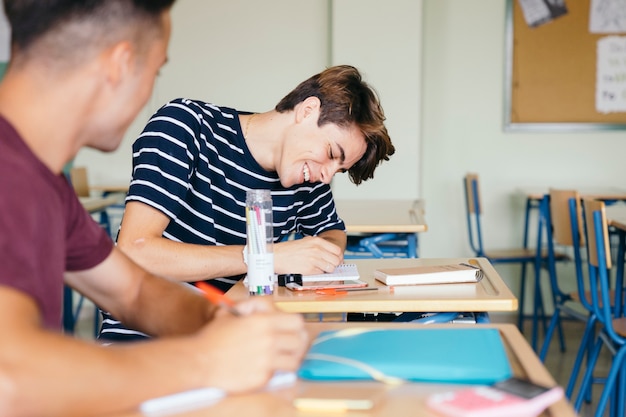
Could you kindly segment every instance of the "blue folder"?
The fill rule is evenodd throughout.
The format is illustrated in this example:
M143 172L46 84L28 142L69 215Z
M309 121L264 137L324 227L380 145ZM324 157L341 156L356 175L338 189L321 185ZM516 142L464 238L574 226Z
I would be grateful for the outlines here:
M394 329L348 328L342 330L322 332L313 342L298 372L299 378L313 380L377 380L388 383L415 382L427 382L477 384L485 384L489 385L512 376L512 370L498 329L474 328L425 329Z

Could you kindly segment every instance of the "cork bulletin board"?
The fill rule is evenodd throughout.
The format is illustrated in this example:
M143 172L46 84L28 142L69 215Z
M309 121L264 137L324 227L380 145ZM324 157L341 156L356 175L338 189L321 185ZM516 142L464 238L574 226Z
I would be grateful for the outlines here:
M626 36L626 32L611 34L590 32L590 0L566 0L567 13L544 24L532 27L527 23L518 0L507 0L507 39L505 89L505 130L533 130L552 131L611 129L626 129L626 110L599 111L597 99L598 41L609 36ZM620 58L619 77L626 76L626 62ZM626 96L626 88L620 94Z

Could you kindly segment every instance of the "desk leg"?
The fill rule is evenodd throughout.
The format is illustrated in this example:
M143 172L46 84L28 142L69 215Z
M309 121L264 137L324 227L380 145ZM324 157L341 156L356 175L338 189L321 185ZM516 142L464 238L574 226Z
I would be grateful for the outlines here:
M518 327L521 333L523 331L523 321L524 313L523 309L525 304L527 263L522 263L521 267L521 271L519 299L520 311L518 315ZM531 210L539 208L539 203L535 200L527 197L525 206L524 221L523 248L528 249Z
M626 231L619 229L619 238L618 251L616 260L617 264L615 282L615 291L616 295L615 304L615 309L614 311L615 317L623 317L623 304L624 290L623 286L624 282L624 266L626 254Z
M64 286L63 299L63 327L66 333L73 333L74 329L75 322L73 308L73 291L68 285Z

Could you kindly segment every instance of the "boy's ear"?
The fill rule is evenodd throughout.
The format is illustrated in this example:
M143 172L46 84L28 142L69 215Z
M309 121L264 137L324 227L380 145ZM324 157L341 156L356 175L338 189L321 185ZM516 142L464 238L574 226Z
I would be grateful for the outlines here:
M102 55L103 63L106 70L107 79L111 84L116 85L120 83L123 79L131 70L134 50L129 41L121 41L113 45L105 50Z
M296 113L296 120L301 121L313 115L315 116L319 114L319 112L321 105L321 101L316 96L312 96L307 98L298 104L295 109Z

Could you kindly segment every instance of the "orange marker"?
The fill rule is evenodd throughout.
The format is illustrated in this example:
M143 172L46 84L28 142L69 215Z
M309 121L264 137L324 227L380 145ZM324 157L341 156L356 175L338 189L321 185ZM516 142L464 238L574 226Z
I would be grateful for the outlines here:
M235 303L222 292L213 286L201 281L195 283L196 287L200 289L204 294L207 299L211 302L219 306L224 308L232 314L236 316L241 316L241 314L235 307Z

